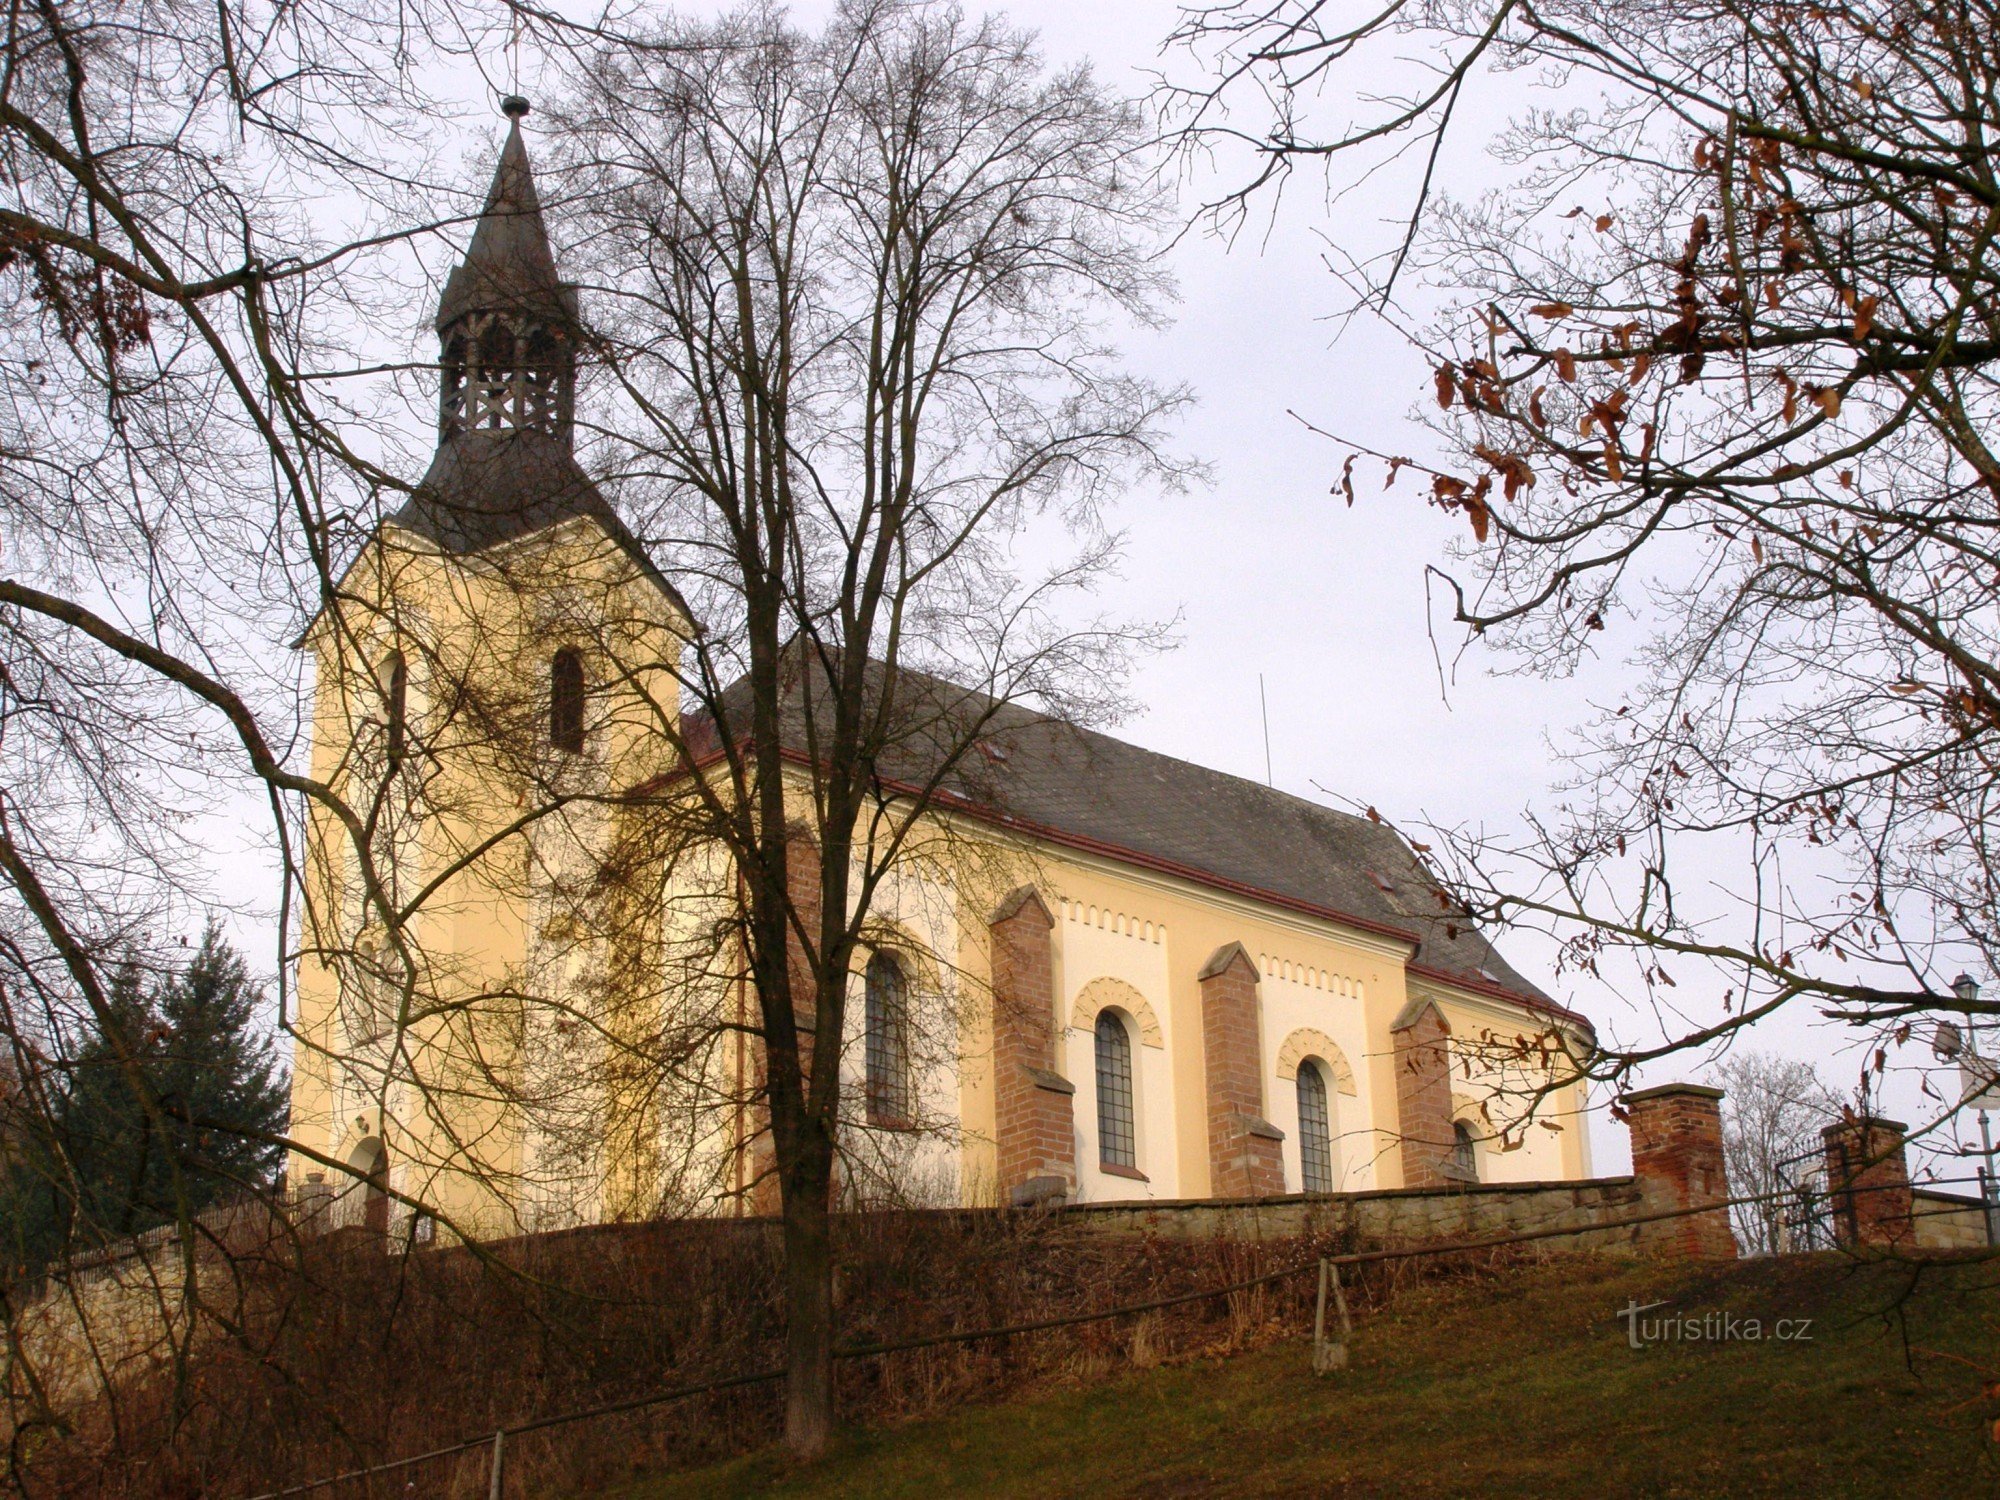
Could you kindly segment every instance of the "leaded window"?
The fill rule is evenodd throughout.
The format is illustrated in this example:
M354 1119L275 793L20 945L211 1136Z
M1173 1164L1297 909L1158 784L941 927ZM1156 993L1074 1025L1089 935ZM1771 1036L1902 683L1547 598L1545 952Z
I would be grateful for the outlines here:
M551 663L549 713L550 741L558 749L571 754L579 753L583 750L585 682L582 662L579 652L565 648L556 652Z
M1478 1182L1478 1171L1476 1149L1476 1137L1471 1126L1466 1121L1456 1121L1453 1126L1453 1148L1450 1160L1453 1175L1460 1181Z
M1129 1032L1117 1014L1107 1009L1099 1014L1095 1030L1095 1046L1099 1156L1102 1165L1136 1169L1136 1139L1131 1047Z
M1307 1192L1330 1193L1334 1187L1332 1165L1329 1101L1325 1075L1318 1061L1306 1060L1299 1065L1296 1078L1297 1107L1303 1189Z
M864 1016L865 1094L869 1123L880 1126L903 1126L911 1119L907 982L901 965L890 955L878 952L869 961L865 975Z

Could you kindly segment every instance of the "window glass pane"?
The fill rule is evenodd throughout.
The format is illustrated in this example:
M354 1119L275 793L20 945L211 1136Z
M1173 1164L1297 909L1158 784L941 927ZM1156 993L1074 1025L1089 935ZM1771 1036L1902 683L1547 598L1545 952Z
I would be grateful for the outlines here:
M582 662L577 651L565 649L554 654L551 667L550 706L550 740L555 747L568 753L580 753L583 747L585 686Z
M871 1124L908 1124L910 1116L907 997L903 970L893 957L878 953L871 958L865 976L864 1030L866 1106Z
M1467 1123L1460 1121L1453 1126L1454 1142L1451 1164L1459 1179L1465 1181L1478 1181L1475 1135Z
M1136 1150L1130 1037L1123 1023L1113 1012L1101 1012L1096 1023L1096 1065L1098 1132L1101 1163L1136 1168Z
M1308 1059L1300 1064L1297 1074L1297 1098L1303 1189L1308 1192L1332 1192L1333 1186L1328 1098L1324 1076L1317 1062Z

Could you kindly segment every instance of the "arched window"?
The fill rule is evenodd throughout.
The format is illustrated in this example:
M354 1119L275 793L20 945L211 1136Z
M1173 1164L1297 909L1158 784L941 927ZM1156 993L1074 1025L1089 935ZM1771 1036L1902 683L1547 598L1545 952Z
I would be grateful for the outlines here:
M864 1035L866 1108L870 1125L901 1127L911 1122L907 988L903 969L891 955L877 952L869 961L865 975Z
M1453 1126L1453 1148L1450 1160L1451 1174L1461 1181L1474 1182L1479 1181L1476 1151L1476 1137L1471 1126L1466 1121L1456 1121Z
M1306 1059L1299 1064L1296 1077L1297 1109L1303 1189L1307 1192L1330 1193L1334 1189L1328 1092L1323 1065L1316 1059Z
M387 661L384 687L387 728L386 735L386 755L392 768L403 760L407 746L407 718L408 672L406 661L401 653L394 653Z
M1095 1024L1095 1059L1099 1153L1101 1165L1136 1169L1136 1139L1131 1044L1128 1030L1114 1010L1101 1011Z
M584 709L585 687L583 664L579 653L569 647L556 651L552 659L550 682L550 742L557 749L573 754L582 752L584 737Z

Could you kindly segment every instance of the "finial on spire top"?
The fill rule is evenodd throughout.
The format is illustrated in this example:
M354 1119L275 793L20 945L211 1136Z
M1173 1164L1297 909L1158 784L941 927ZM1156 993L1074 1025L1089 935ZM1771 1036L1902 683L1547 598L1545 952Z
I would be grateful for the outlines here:
M501 112L510 119L518 120L530 113L531 105L527 98L517 95L508 95L503 98L500 105Z

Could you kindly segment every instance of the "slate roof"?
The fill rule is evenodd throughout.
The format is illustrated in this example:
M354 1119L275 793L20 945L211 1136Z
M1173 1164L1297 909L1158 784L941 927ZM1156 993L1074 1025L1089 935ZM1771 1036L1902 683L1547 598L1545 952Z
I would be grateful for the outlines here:
M945 795L965 808L1030 833L1414 942L1413 967L1471 990L1504 995L1587 1024L1514 969L1443 894L1414 851L1387 825L1135 745L906 670L898 696L919 707L897 715L903 727L881 761L884 779L907 785L927 785L946 748L964 743L958 724L988 719L978 747L939 783ZM723 714L732 725L748 724L743 683L724 693ZM801 744L796 707L787 717L787 739ZM690 749L714 729L691 724Z
M593 518L686 618L693 618L684 599L572 455L568 443L557 435L531 430L462 432L441 443L416 492L388 520L455 555L471 555L582 516Z
M575 324L579 307L575 287L563 282L557 270L519 120L529 111L526 101L510 97L504 106L511 122L487 196L464 260L450 273L434 323L440 333L468 311L503 309L532 311L553 322Z

